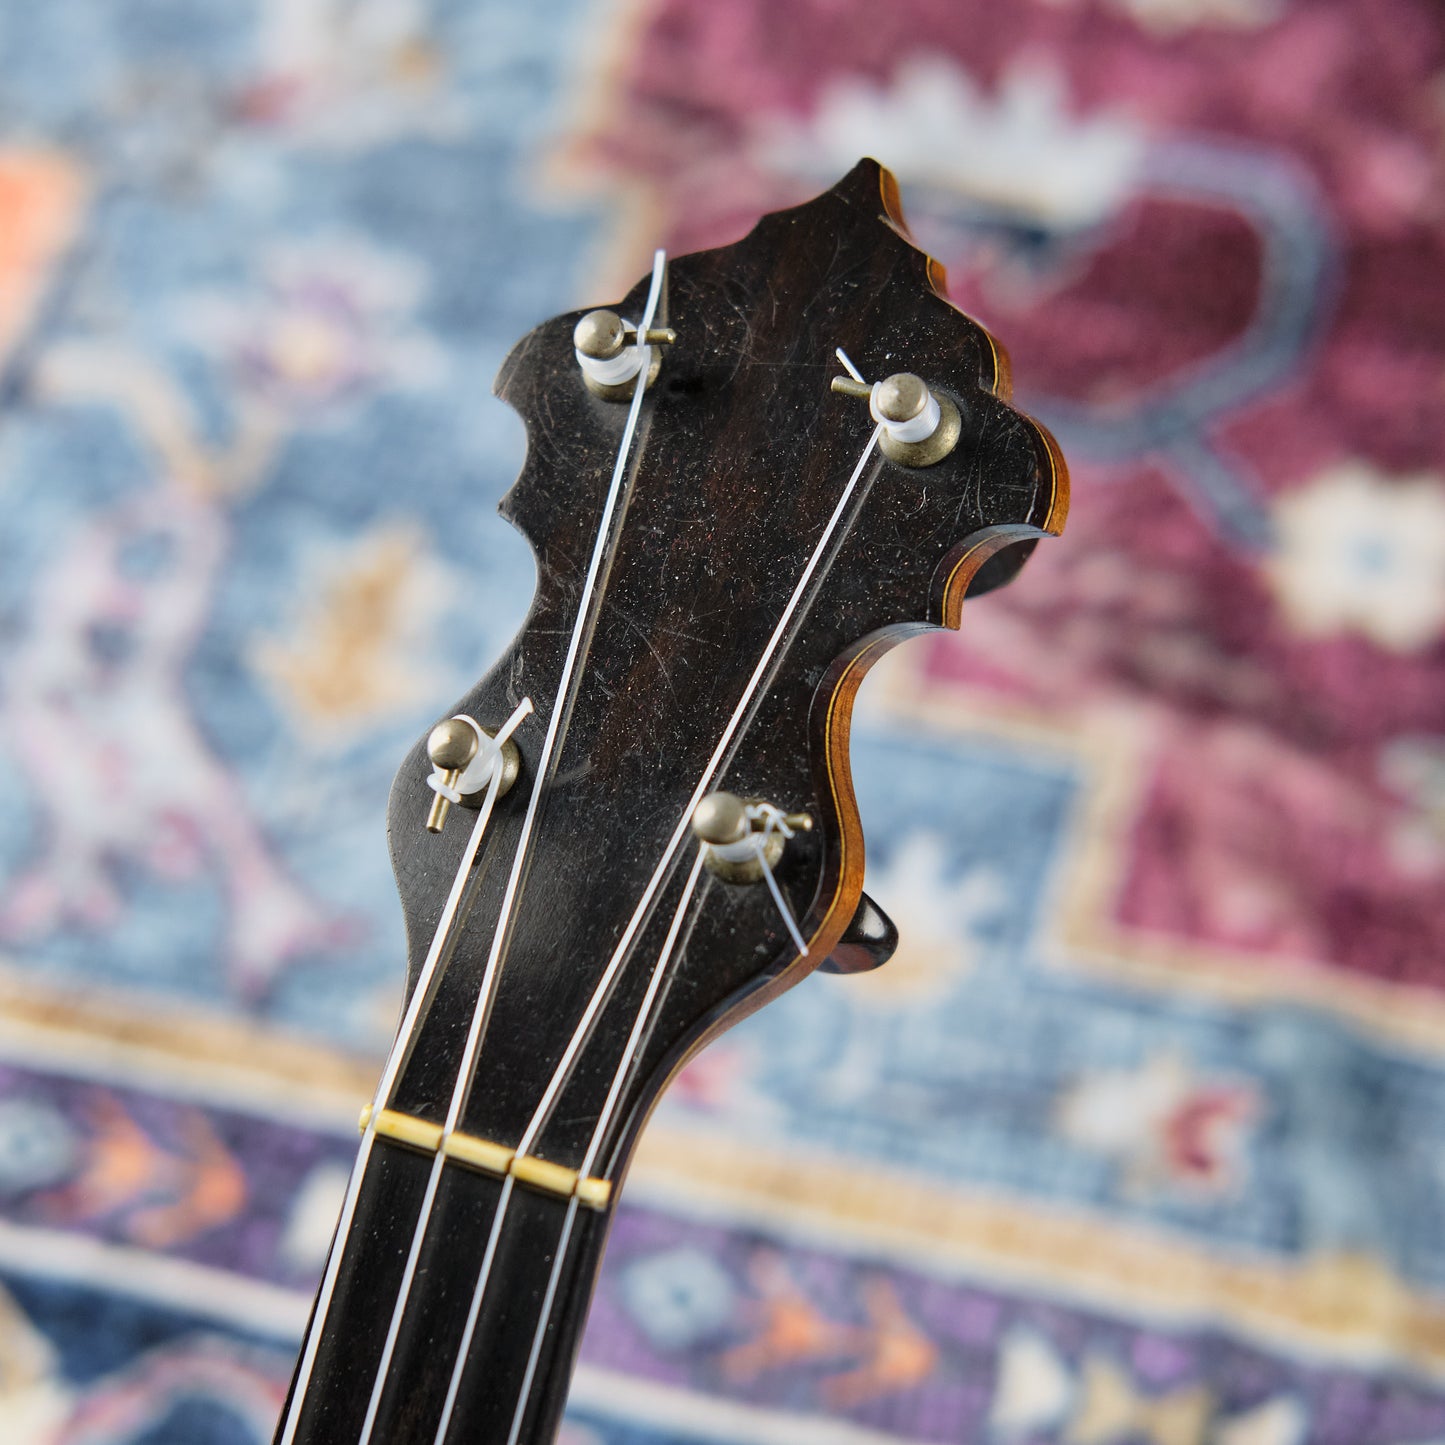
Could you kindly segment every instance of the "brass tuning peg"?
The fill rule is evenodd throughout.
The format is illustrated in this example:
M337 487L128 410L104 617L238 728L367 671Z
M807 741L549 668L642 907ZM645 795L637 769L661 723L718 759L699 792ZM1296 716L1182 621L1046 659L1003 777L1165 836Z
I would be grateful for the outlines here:
M573 335L575 355L589 389L605 400L624 400L631 397L645 357L650 359L648 381L650 386L660 365L660 357L654 348L676 342L676 332L670 328L649 328L642 338L643 346L639 347L637 330L626 323L617 313L607 309L598 309L587 313L576 324Z
M879 447L890 460L912 467L930 466L954 451L963 429L958 407L949 397L933 391L918 375L898 372L871 386L850 376L833 377L830 388L836 393L869 401L870 413L883 429Z
M771 870L781 861L788 839L800 831L810 831L814 823L809 813L784 813L759 800L745 800L732 793L720 790L705 796L696 806L690 823L695 837L704 845L706 866L717 876L732 883L753 883L761 880L765 869Z

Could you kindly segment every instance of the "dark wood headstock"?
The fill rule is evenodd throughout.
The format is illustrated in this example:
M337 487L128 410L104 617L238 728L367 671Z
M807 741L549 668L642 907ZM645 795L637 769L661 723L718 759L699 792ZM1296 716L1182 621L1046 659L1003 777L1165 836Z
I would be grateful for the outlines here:
M529 456L501 509L533 545L539 578L531 613L506 655L450 710L495 729L528 696L535 708L516 731L521 775L496 808L389 1096L378 1102L433 1129L447 1122L508 889L504 946L458 1130L596 1180L619 1182L634 1138L668 1078L706 1039L831 957L847 968L868 960L863 840L848 771L851 702L866 671L892 644L923 628L957 626L964 594L1007 580L1039 537L1061 530L1067 506L1066 469L1048 433L1009 406L1007 362L989 334L942 298L940 269L905 238L892 176L866 160L829 192L799 208L766 217L736 245L671 260L655 323L677 331L642 399L628 470L594 594L582 596L629 407L584 386L572 346L577 313L545 323L519 342L502 369L497 391L527 422ZM461 1285L431 1301L431 1321L447 1348L417 1354L404 1330L386 1366L408 1373L408 1399L436 1399L435 1408L383 1402L384 1440L430 1440L459 1340L487 1364L468 1374L460 1406L477 1438L507 1440L510 1402L530 1391L521 1440L549 1439L581 1313L561 1317L520 1385L531 1316L514 1299L490 1301L469 1335ZM424 738L401 766L387 820L407 927L414 990L476 815L456 807L440 835L424 827L434 799ZM699 845L686 825L701 791L726 790L812 819L785 847L774 876L808 948L801 953L769 888L694 871ZM867 450L875 428L866 401L833 392L840 346L869 381L906 370L959 410L961 440L942 461L912 468ZM554 1251L562 1193L518 1185L497 1205L504 1174L449 1167L436 1205L473 1233L500 1208ZM362 1190L351 1232L408 1222L430 1159L393 1138L383 1151L390 1180ZM616 1191L568 1225L561 1290L584 1300ZM359 1387L334 1360L323 1433L295 1438L346 1439ZM400 1266L373 1261L367 1285L339 1283L331 1308L390 1307L386 1282ZM566 696L558 694L579 609L586 620ZM614 309L634 322L644 313L646 281ZM475 1275L481 1246L468 1243L460 1277ZM811 560L810 582L788 610ZM525 1269L521 1244L507 1268Z
M767 217L739 244L670 261L663 320L678 332L644 404L626 510L536 838L523 901L486 1047L509 1086L478 1088L473 1120L501 1138L514 1134L533 1103L524 1082L545 1077L658 860L874 427L866 404L830 391L841 346L869 380L908 369L957 401L964 435L953 454L932 467L908 469L876 456L715 785L814 815L816 826L790 846L778 873L811 948L802 966L766 889L706 884L636 1086L641 1106L681 1058L761 988L793 981L828 956L860 903L864 848L847 764L850 704L865 670L893 644L927 626L957 626L963 597L991 557L1061 528L1067 496L1064 466L1045 431L1009 406L1007 362L991 336L942 297L938 265L905 239L892 176L868 160L815 202ZM540 578L532 612L512 648L454 709L496 727L527 694L537 709L518 732L525 782L502 803L483 868L501 870L547 721L628 407L590 394L572 356L573 313L539 326L507 358L496 389L527 421L530 453L501 510L533 544ZM387 819L417 973L466 834L462 820L435 839L424 831L429 765L421 742L399 772ZM443 997L462 1003L476 987L467 962L487 942L485 895L451 961ZM453 1079L455 1058L441 1046L416 1062L409 1091L423 1108ZM645 280L614 309L635 319L643 310ZM542 1152L565 1159L574 1144L560 1125ZM676 852L674 872L691 862L691 845ZM559 1112L581 1117L580 1098Z

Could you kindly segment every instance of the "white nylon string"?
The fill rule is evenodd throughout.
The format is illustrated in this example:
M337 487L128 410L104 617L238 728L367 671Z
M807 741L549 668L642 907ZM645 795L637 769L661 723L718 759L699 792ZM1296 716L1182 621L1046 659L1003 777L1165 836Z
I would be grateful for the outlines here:
M514 1178L509 1174L503 1182L463 1334L455 1359L442 1414L434 1438L435 1445L441 1445L451 1420L469 1350L514 1187ZM613 487L606 516L609 520L635 428L647 382L645 371L640 371L613 476ZM656 254L652 284L638 332L639 342L651 325L660 295L665 255L660 249ZM585 608L574 631L574 652L585 618ZM493 957L500 955L501 927L493 943ZM600 551L594 551L594 566L587 582L592 583ZM525 1142L516 1150L519 1155L526 1152ZM554 728L560 715L560 708L553 716ZM534 792L534 802L540 791L538 787ZM504 899L503 912L505 917L507 904Z
M303 1403L334 1292L344 1248L353 1221L359 1193L375 1137L376 1120L387 1101L408 1050L419 1017L428 1000L436 969L496 802L503 772L499 767L494 772L461 859L415 987L373 1097L370 1116L348 1184L335 1239L318 1296L316 1310L300 1361L280 1445L293 1445ZM532 710L531 698L524 698L499 731L495 740L499 748Z
M454 1132L468 1099L477 1057L489 1018L501 960L510 939L513 911L540 806L544 796L564 716L569 711L571 684L592 610L591 603L611 538L613 521L618 509L647 381L645 373L639 375L622 436L567 651L525 815L462 1060L444 1128L444 1137ZM650 288L639 331L639 340L652 325L665 275L666 253L659 249L655 254Z
M641 1046L645 1029L651 1020L651 1012L675 947L687 910L697 886L705 862L703 852L700 848L683 889L682 895L624 1050L622 1058L601 1111L579 1171L583 1177L590 1175L596 1163L605 1135L636 1054Z
M505 1217L515 1185L514 1177L509 1173L503 1180L492 1227L489 1233L486 1248L464 1328L463 1336L454 1363L441 1417L434 1438L434 1445L442 1445L453 1413L482 1302L499 1242L501 1230L500 1221ZM575 1196L571 1202L575 1206Z
M785 840L791 839L794 835L781 810L771 803L749 805L746 812L750 820L762 820L764 829L749 836L758 862L769 890L788 931L801 956L808 957L809 950L792 911L780 889L767 858L767 845L772 832L779 832Z
M534 1335L523 1380L506 1445L517 1445L533 1382L561 1274L562 1266L578 1211L578 1201L575 1195L570 1198L541 1308L540 1323Z
M425 1224L430 1218L446 1158L439 1145L434 1157L419 1215L420 1224L414 1230L404 1270L392 1311L381 1357L374 1373L367 1411L359 1438L363 1445L371 1439L384 1388L415 1275L425 1234Z
M564 715L568 710L571 684L591 610L591 602L611 536L646 383L646 376L639 376L613 470L556 695L500 911L462 1059L392 1313L383 1352L374 1375L369 1404L357 1445L369 1445L445 1162L445 1144L456 1129L466 1105L476 1061L493 1003L503 953L510 934L511 916ZM665 274L665 252L656 251L650 288L639 337L651 326ZM447 1417L455 1396L449 1391Z

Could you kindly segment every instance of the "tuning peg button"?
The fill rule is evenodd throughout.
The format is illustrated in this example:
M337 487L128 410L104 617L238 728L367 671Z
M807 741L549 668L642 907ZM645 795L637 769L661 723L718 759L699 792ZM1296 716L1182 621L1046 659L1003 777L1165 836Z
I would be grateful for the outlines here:
M511 737L504 738L499 750L493 746L494 731L483 728L461 714L441 723L431 731L427 741L427 752L434 769L432 785L435 793L426 823L427 831L441 832L453 797L474 808L491 781L495 770L499 768L498 796L505 795L516 781L520 771L520 752Z
M745 802L735 794L720 790L705 796L695 808L691 822L692 830L700 842L714 847L735 845L747 837L752 830Z
M827 960L820 966L823 973L848 974L870 971L888 961L896 950L899 940L898 930L891 920L868 895L863 894L852 920Z

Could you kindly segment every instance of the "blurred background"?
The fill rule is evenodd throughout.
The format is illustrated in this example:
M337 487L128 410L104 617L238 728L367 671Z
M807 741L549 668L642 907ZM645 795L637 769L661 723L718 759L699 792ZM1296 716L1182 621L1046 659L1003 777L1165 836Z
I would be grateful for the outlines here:
M1010 588L966 607L962 633L912 642L864 688L853 749L874 893L903 930L899 956L874 976L811 980L714 1046L677 1082L652 1125L621 1210L573 1394L565 1445L1062 1442L1072 1445L1431 1445L1445 1430L1445 17L1429 0L395 0L0 0L0 1437L14 1445L269 1442L403 980L400 921L383 844L384 797L404 749L487 665L521 620L534 580L528 548L494 513L521 460L523 427L488 389L511 342L552 313L619 297L662 243L675 252L727 241L873 154L896 171L918 240L948 266L952 295L1011 349L1019 402L1055 428L1074 469L1074 515Z

